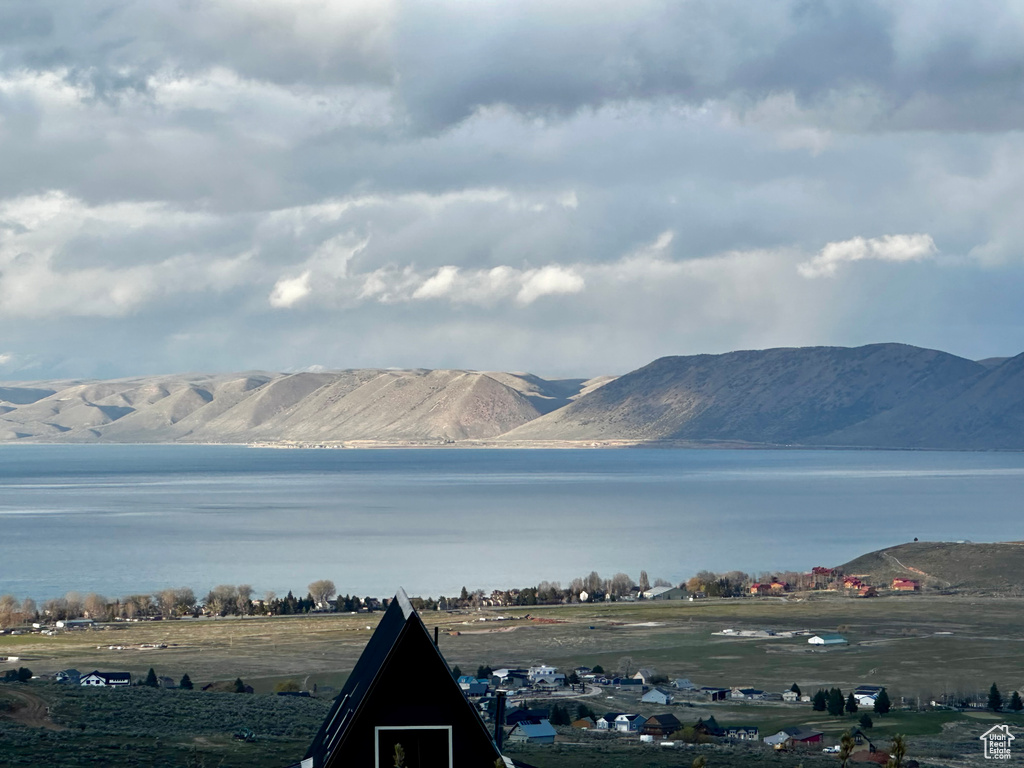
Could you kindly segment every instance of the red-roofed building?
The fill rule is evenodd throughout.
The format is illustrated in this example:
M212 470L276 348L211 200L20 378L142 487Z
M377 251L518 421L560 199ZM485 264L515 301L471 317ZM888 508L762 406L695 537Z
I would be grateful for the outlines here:
M752 595L763 595L771 593L771 587L769 584L759 583L755 583L751 585L750 591Z
M896 591L920 591L920 584L918 581L904 578L894 578L892 584L892 589Z

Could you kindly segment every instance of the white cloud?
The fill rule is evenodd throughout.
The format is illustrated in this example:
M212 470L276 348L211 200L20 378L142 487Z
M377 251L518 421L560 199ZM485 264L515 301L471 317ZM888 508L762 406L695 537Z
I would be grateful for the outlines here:
M865 260L896 262L922 261L931 257L938 251L931 236L927 234L899 234L872 238L856 237L846 241L830 242L811 260L799 264L797 268L800 274L807 278L830 277L835 275L840 265L844 263Z
M574 269L555 265L550 265L537 270L531 270L523 275L522 286L516 296L516 301L522 304L529 304L543 296L580 293L584 288L585 283L583 278Z
M298 276L293 278L282 278L277 281L269 297L270 305L276 308L290 308L308 296L311 290L310 279L312 274L309 269Z

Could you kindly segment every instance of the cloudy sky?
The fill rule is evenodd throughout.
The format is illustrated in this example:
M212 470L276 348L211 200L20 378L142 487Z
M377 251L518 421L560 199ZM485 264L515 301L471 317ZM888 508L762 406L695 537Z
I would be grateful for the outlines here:
M249 0L78 3L10 0L0 5L0 377L109 376L182 371L367 367L461 367L572 375L626 372L659 356L767 347L900 341L976 358L1024 352L1024 6L1018 2L794 2L539 0L508 2Z

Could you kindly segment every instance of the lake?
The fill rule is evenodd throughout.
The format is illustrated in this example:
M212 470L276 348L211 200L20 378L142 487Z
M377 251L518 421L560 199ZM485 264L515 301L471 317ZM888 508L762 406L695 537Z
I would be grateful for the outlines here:
M257 591L303 592L313 579L331 578L342 593L387 596L401 584L413 595L457 594L461 588L531 586L545 579L564 583L595 570L608 577L619 571L680 581L700 570L805 570L815 565L836 566L865 552L914 539L992 541L1023 540L1024 454L885 451L723 450L272 450L238 446L0 445L0 592L43 600L73 590L116 596L187 585L200 594L219 583L251 583Z

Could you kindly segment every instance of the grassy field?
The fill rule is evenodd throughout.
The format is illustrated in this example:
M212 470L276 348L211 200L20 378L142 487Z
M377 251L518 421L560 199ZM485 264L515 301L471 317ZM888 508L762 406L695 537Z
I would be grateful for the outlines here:
M1023 598L908 595L865 600L840 598L711 600L691 603L623 603L500 611L513 621L480 622L500 612L423 615L428 626L441 628L441 647L448 660L471 674L479 664L523 666L543 661L564 669L600 663L611 672L625 656L670 677L688 677L699 685L748 686L781 692L795 682L806 692L837 685L846 692L862 682L886 686L894 702L916 706L948 692L983 693L995 681L1005 695L1024 686ZM326 699L341 686L378 620L366 614L149 622L58 636L0 636L0 656L16 656L38 676L69 667L145 674L150 667L177 680L186 671L197 685L240 677L264 694L282 680L294 680L326 698L306 701L280 719L286 730L269 730L255 746L231 739L241 701L256 702L251 720L293 705L295 700L266 695L246 696L177 691L142 691L133 707L132 723L149 713L178 723L168 732L110 725L135 691L87 691L97 697L79 699L54 685L31 683L53 700L54 719L70 730L40 733L0 719L4 735L18 728L27 758L42 744L82 744L85 754L103 744L125 745L125 765L172 765L193 749L231 765L281 765L302 754L321 719ZM996 722L1019 722L1001 715L900 711L875 721L882 741L899 731L916 739L937 765L958 765L979 750L977 735ZM813 725L833 739L855 721L816 715L805 705L723 704L674 705L671 710L685 723L713 714L723 724L757 724L764 736L788 725ZM641 747L604 744L560 747L522 758L536 765L682 765L677 754L617 752ZM714 634L727 627L742 629L842 631L851 645L816 651L804 639L736 639ZM624 710L653 714L656 708L639 705L637 693L600 692L585 699L597 711ZM745 752L715 752L711 765L735 763ZM785 758L756 752L756 759L768 765ZM142 755L166 755L171 762L140 762ZM132 648L143 643L161 643L167 648L142 650ZM178 709L187 705L203 710L201 715ZM0 749L14 749L6 737ZM154 710L137 702L156 702Z

